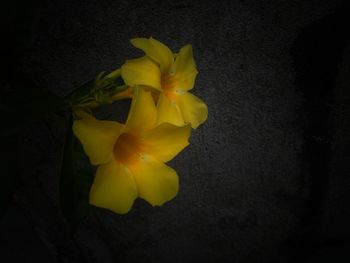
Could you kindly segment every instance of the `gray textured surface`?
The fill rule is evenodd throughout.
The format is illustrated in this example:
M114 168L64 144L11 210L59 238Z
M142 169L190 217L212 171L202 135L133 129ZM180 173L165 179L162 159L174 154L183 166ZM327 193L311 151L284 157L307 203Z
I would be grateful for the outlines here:
M39 85L47 88L59 95L64 95L102 70L111 70L121 65L125 59L142 55L129 44L129 39L138 36L152 36L162 41L175 51L188 42L193 45L199 73L194 92L209 105L209 117L206 123L193 133L190 146L171 163L180 176L180 191L176 199L159 208L153 208L139 199L129 215L121 216L96 208L92 216L82 223L73 238L69 235L59 210L59 163L64 136L65 117L52 115L44 122L35 123L20 140L21 149L18 164L20 171L20 183L16 191L13 203L4 218L1 230L2 239L7 245L3 247L10 262L26 258L42 259L48 262L269 262L288 262L292 252L286 244L300 227L303 203L309 196L308 172L302 169L303 124L298 115L303 107L304 98L296 86L291 48L302 28L333 12L338 5L338 1L275 1L151 1L147 4L141 1L89 1L75 2L47 1L33 8L34 18L30 19L28 37L21 47L23 51L17 58L20 69L31 76Z

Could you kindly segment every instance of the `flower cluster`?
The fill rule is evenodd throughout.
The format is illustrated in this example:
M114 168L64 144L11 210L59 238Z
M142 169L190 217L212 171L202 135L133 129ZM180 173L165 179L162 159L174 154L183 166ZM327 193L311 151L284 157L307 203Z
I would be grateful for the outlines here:
M99 120L89 114L81 114L79 119L75 120L73 126L73 131L80 141L92 165L99 165L90 192L90 203L96 206L105 208L120 214L125 214L130 210L136 198L140 197L154 206L159 206L172 199L176 196L179 186L178 176L175 170L165 164L172 159L187 146L192 128L196 128L206 120L208 112L207 107L201 100L189 92L194 86L195 79L198 72L193 57L191 45L184 45L176 55L166 46L153 38L135 38L130 41L135 47L144 51L145 55L142 57L126 61L118 71L127 88L122 92L133 99L126 123L122 124L114 121ZM113 99L119 99L117 93Z

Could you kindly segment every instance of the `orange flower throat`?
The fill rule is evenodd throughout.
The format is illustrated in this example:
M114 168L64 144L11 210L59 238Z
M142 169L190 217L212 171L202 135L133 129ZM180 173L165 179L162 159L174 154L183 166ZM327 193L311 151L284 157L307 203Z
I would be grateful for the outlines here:
M120 135L117 141L114 146L114 156L116 160L124 164L125 165L131 165L138 161L140 159L143 147L143 143L141 138L137 136L130 133L122 133L124 134Z

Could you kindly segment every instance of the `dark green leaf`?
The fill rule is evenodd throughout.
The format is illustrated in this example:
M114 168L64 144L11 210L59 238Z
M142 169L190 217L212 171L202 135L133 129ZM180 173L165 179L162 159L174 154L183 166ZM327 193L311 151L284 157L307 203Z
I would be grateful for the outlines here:
M69 102L73 103L83 97L89 94L94 85L94 80L91 80L86 82L79 87L75 89L65 97L65 101L69 101Z
M62 213L67 221L70 225L73 231L78 225L90 212L90 206L88 201L88 197L92 182L94 172L91 167L79 141L74 135L72 131L72 117L70 116L67 128L67 135L63 154L61 175L60 190L60 197Z

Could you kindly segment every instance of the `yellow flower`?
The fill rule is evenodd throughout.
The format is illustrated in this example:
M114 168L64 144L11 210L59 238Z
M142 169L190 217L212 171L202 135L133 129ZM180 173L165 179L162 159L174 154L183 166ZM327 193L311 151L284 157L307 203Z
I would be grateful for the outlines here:
M134 46L144 51L146 56L140 58L129 60L123 65L121 75L127 85L134 87L139 85L151 87L156 90L160 91L157 107L158 115L157 124L167 122L180 126L190 122L193 128L197 128L201 124L207 119L208 111L206 104L200 99L189 92L194 86L195 79L198 72L193 58L192 45L187 45L181 48L178 54L173 54L169 48L160 42L152 38L135 38L130 41Z
M140 88L135 88L130 111L125 125L117 122L98 120L91 116L86 116L82 119L74 122L73 127L74 132L81 142L85 151L93 165L99 165L90 193L90 203L96 206L105 208L120 214L125 214L130 210L136 197L140 197L154 206L161 205L175 197L178 191L178 177L176 171L163 163L172 159L187 146L191 130L189 125L180 127L165 123L157 126L157 111L150 91Z

